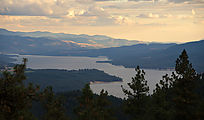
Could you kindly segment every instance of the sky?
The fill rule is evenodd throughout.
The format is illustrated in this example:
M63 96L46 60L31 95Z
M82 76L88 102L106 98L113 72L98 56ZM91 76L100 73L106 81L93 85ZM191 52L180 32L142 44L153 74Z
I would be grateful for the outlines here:
M97 35L106 35L115 38L119 38L133 40L138 40L148 42L175 42L180 43L204 39L204 0L0 0L0 28L3 28L14 31L22 31L26 32L33 31L46 31L58 33L80 34Z

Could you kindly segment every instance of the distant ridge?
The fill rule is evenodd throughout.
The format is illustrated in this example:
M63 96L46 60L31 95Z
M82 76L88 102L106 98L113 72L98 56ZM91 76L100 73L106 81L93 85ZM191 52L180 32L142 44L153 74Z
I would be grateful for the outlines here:
M163 69L170 68L174 68L176 59L185 48L189 56L189 58L196 70L200 72L204 72L204 52L203 54L204 48L204 39L199 41L190 42L182 44L177 44L173 43L167 44L151 43L147 45L148 44L140 44L129 46L125 46L113 48L110 48L100 49L96 52L91 53L91 50L86 52L90 55L101 55L106 56L110 59L112 60L111 63L117 65L122 65L126 67L135 67L139 64L142 68Z
M14 36L29 37L39 37L50 38L54 39L59 40L71 41L74 42L80 46L81 45L82 47L95 48L102 48L113 47L117 47L121 46L128 45L138 44L140 41L133 40L131 41L124 39L115 39L107 36L101 35L94 35L92 36L84 34L77 35L73 34L58 33L44 32L39 31L31 32L17 32L9 31L5 29L0 28L0 35L7 35L11 36L16 35Z

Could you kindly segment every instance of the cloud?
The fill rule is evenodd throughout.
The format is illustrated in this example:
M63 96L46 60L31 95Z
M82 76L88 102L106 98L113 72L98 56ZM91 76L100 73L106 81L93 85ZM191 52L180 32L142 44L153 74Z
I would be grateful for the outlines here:
M192 14L195 15L196 13L194 9L192 9Z
M49 0L47 1L39 0L33 1L35 0L1 0L0 3L0 14L3 15L14 15L31 16L44 16L53 14L53 9L51 7L54 1Z
M92 4L94 0L74 0L77 2L83 4L90 4L91 3Z
M177 3L181 3L194 4L201 4L199 3L203 4L204 2L203 0L168 0L168 2Z
M68 10L72 9L70 8L81 9L85 9L90 6L94 4L94 1L90 0L0 0L0 14L3 15L7 15L26 16L45 16L56 17L60 17L66 15Z
M90 6L85 9L77 9L73 8L69 10L68 11L67 15L64 16L64 20L63 18L62 21L67 21L67 20L71 22L72 24L77 25L88 25L95 26L99 25L97 26L108 25L114 25L115 23L115 19L111 17L111 15L109 14L103 9L99 7L94 6Z
M114 24L115 22L111 15L106 12L102 7L98 7L93 0L3 0L1 1L0 2L0 15L19 16L43 16L48 17L52 19L58 18L60 22L64 24L83 25L107 25Z
M67 11L67 15L65 16L72 18L74 17L83 15L86 11L87 10L81 9L76 9L72 8L68 10Z
M190 19L195 18L191 15L185 15L181 14L176 16L178 17L176 18L181 19Z
M139 24L140 20L144 20L145 24L148 24L152 22L161 22L166 23L172 22L173 25L175 23L171 21L167 21L167 19L185 19L191 20L191 18L197 18L201 16L199 19L201 19L203 12L202 4L193 4L179 3L178 0L170 0L172 1L176 1L176 3L168 3L168 0L107 0L0 0L0 11L1 23L9 23L13 25L15 23L18 28L28 26L58 26L98 26L111 27L123 25L133 25ZM152 4L153 1L156 4ZM147 17L148 19L142 19ZM182 0L187 1L189 0ZM202 0L195 0L200 1ZM198 8L196 7L201 6Z
M99 7L93 6L90 7L84 12L85 13L81 15L84 16L106 16L106 17L110 15L108 13L104 11L104 9Z
M158 14L149 13L147 14L140 14L136 17L143 18L158 18L162 17Z
M94 0L97 2L103 2L101 1L105 2L107 1L118 2L125 2L136 1L134 2L143 1L153 1L151 0Z
M162 18L166 19L170 19L171 18L175 20L176 19L187 19L198 18L202 18L202 16L193 16L197 13L192 9L192 14L178 14L174 15L172 14L164 14L166 13L162 14L156 14L152 13L146 14L140 14L136 17L141 18L158 18L162 19Z
M131 1L137 1L135 2L142 1L153 1L151 0L128 0ZM156 1L157 0L155 0L155 1Z
M167 0L170 2L178 3L182 3L192 1L194 0Z
M127 2L131 0L94 0L99 2L103 1L107 1L118 2Z
M14 16L4 15L0 15L0 23L2 27L2 25L6 25L16 28L14 27L18 28L22 28L31 27L31 29L34 25L35 27L42 26L40 27L54 25L59 25L59 22L60 20L56 18L51 18L51 19L45 16Z
M113 17L115 19L115 23L117 24L124 25L122 24L126 25L130 25L135 23L135 21L130 19L130 18L122 16L117 16Z
M111 2L109 1L116 2L128 2L135 1L133 2L147 1L152 1L153 3L156 2L165 2L163 1L167 2L165 1L176 3L189 3L187 2L195 3L204 3L204 1L202 0L95 0L93 1L100 2Z

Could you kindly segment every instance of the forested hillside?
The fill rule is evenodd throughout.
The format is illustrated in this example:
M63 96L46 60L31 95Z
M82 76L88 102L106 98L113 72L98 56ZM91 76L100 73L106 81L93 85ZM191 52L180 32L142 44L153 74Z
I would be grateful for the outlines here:
M197 71L200 72L204 72L204 53L203 55L204 47L204 40L199 40L201 41L192 42L181 44L173 44L175 43L167 44L154 43L148 44L139 44L130 46L126 46L109 48L94 50L85 50L84 52L77 54L72 54L70 55L91 56L106 56L110 59L109 63L111 63L115 65L122 65L126 67L131 67L133 68L139 65L143 68L162 69L173 68L175 64L175 60L179 54L184 48L188 51L190 58L189 58Z
M79 90L83 88L85 84L87 84L91 82L97 82L95 81L102 82L114 82L118 81L118 82L122 81L122 79L118 77L109 75L109 74L103 72L96 69L91 69L73 70L70 71L66 70L48 69L41 69L37 70L29 69L26 72L26 76L27 78L26 83L31 83L29 82L39 85L43 89L47 87L48 86L53 86L53 91L56 92L62 92L75 90Z

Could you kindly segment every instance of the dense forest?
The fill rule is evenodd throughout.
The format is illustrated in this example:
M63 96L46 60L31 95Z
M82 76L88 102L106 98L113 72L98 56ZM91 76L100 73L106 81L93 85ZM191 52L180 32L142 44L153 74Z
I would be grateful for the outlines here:
M149 87L145 78L145 73L139 66L135 69L136 73L132 80L128 85L130 89L126 89L121 86L121 88L126 96L123 100L112 96L109 96L107 91L102 90L99 95L95 95L90 88L89 84L86 84L82 90L78 91L58 93L54 93L52 87L49 87L42 89L38 86L31 83L27 85L23 84L26 80L25 72L27 59L22 60L24 64L16 65L13 72L4 71L0 78L0 120L31 120L35 119L46 120L69 120L73 119L80 120L126 120L124 119L131 120L204 120L204 74L198 74L194 69L188 58L187 52L184 50L178 58L177 58L175 66L175 73L174 71L170 77L168 74L164 75L162 80L157 84L153 94L149 94Z
M69 91L78 90L83 88L85 84L92 82L98 81L101 82L109 82L122 81L122 79L118 77L114 76L112 76L102 71L100 71L96 69L89 69L71 70L67 70L49 69L39 69L35 70L31 69L27 69L25 72L27 79L25 82L27 84L31 83L41 85L39 86L43 89L47 87L45 86L52 86L54 92L62 92Z

